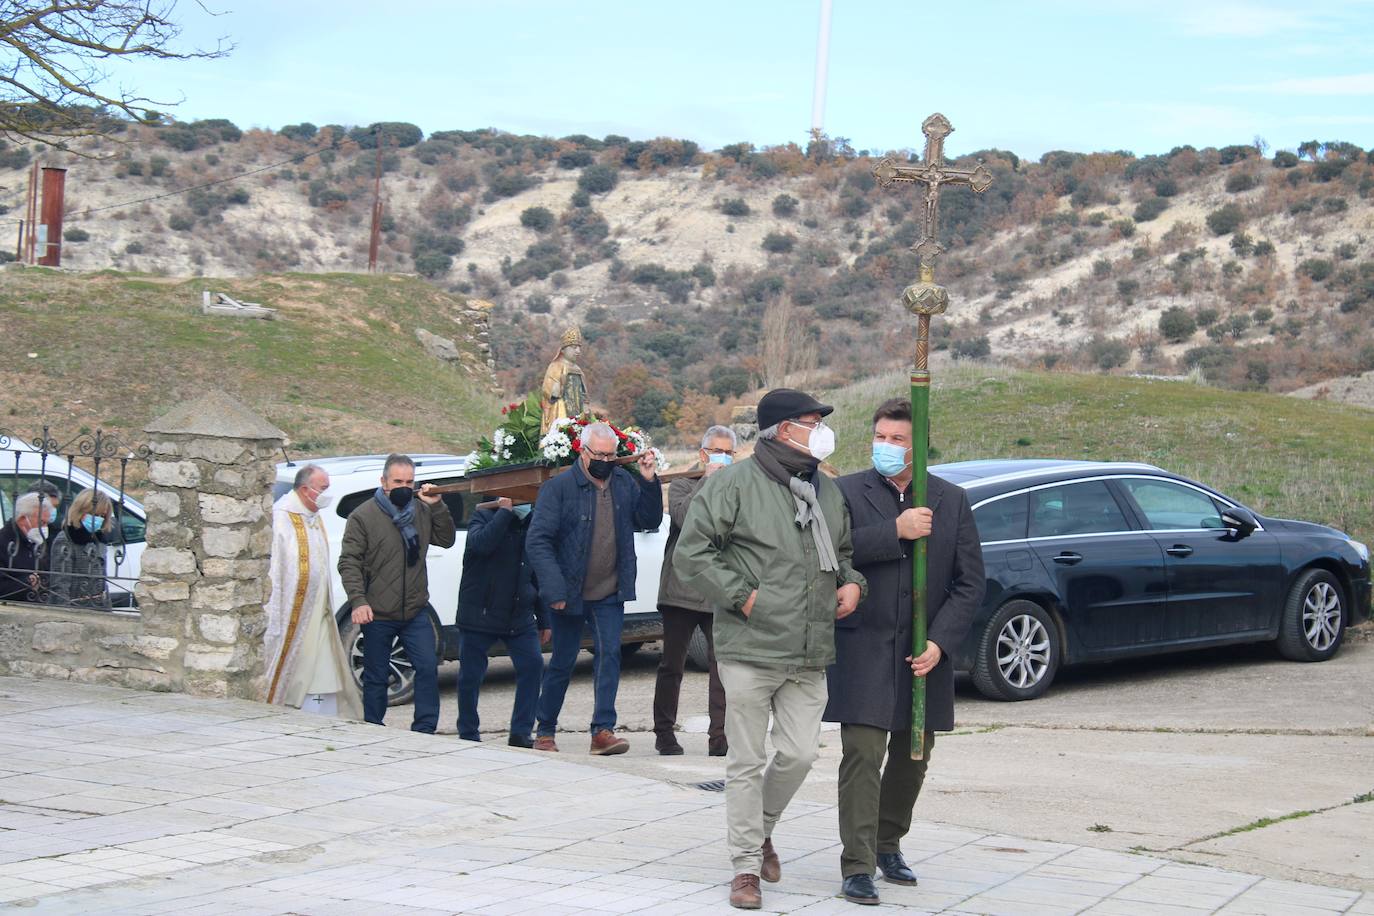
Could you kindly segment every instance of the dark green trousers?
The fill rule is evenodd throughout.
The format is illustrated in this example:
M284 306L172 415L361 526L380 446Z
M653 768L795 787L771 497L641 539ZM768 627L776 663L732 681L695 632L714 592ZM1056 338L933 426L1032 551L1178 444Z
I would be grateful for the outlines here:
M841 864L843 878L859 874L873 875L876 871L878 853L900 852L900 842L910 829L914 806L922 787L934 742L934 732L926 732L923 760L913 761L910 754L911 731L892 732L866 725L842 724L842 756L838 776L838 811L842 853Z

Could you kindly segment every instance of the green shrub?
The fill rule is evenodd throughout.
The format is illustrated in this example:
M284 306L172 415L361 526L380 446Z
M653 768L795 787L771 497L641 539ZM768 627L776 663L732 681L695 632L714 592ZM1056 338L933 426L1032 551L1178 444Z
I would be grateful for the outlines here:
M1137 229L1135 221L1131 219L1122 219L1111 222L1111 227L1122 239L1134 237Z
M709 388L709 393L721 400L740 396L750 389L750 373L741 367L727 366L713 371Z
M405 122L377 122L365 127L356 127L348 133L348 137L362 149L376 149L379 137L384 148L405 148L417 145L423 138L423 132L417 125Z
M195 220L193 216L187 213L178 212L171 215L168 220L168 225L171 230L178 232L188 232L195 226Z
M614 188L618 181L618 172L609 165L601 164L593 164L584 168L578 180L578 189L588 194L599 194L608 192Z
M1209 213L1205 221L1210 231L1217 236L1225 235L1237 230L1244 220L1244 212L1237 204L1229 203Z
M1094 260L1092 267L1092 274L1095 279L1105 279L1111 276L1112 266L1109 259L1104 257Z
M1179 186L1177 182L1174 178L1166 176L1158 180L1154 186L1154 192L1157 197L1167 198L1175 196L1179 193Z
M527 298L526 303L526 307L528 311L534 314L549 314L552 310L552 304L550 298L543 294L536 294Z
M711 266L703 261L693 266L690 272L692 276L703 289L709 288L715 285L717 278L715 272Z
M80 228L69 228L64 231L63 235L63 239L68 242L84 242L89 240L90 236L89 232Z
M1133 278L1122 278L1117 281L1116 287L1118 294L1125 304L1130 305L1134 300L1140 289L1140 282Z
M537 206L524 209L519 217L521 225L539 232L545 232L556 224L556 218L552 211L542 206Z
M1272 309L1267 307L1260 307L1255 309L1252 315L1253 320L1257 325L1262 324L1267 324L1274 318L1274 313Z
M161 177L165 175L170 165L170 160L166 157L154 155L150 157L148 169L149 173L152 177Z
M452 257L440 251L431 249L425 249L416 253L413 258L416 271L425 277L431 279L449 271L452 266Z
M747 202L742 198L729 198L720 202L719 207L720 212L727 216L734 217L746 217L750 215L752 211Z
M1251 237L1246 233L1242 231L1238 231L1232 237L1230 241L1230 248L1239 256L1244 257L1253 252L1255 245Z
M989 338L985 335L979 335L956 339L951 345L950 352L954 359L982 359L991 356L991 348Z
M1134 210L1133 217L1136 222L1146 222L1154 220L1168 208L1170 202L1163 196L1157 196L1147 199L1138 204Z
M582 168L592 165L595 161L595 157L590 151L583 149L566 151L560 154L557 160L557 167L568 170Z
M1345 212L1348 208L1348 203L1343 197L1327 197L1322 200L1323 210L1328 213L1340 213Z
M1274 153L1272 161L1273 166L1277 168L1284 169L1292 168L1298 165L1300 160L1296 154L1290 151L1284 150L1279 150Z
M1334 270L1334 265L1330 260L1318 258L1304 260L1298 266L1296 272L1311 279L1315 282L1321 282L1330 277Z
M497 172L488 179L488 191L497 198L510 197L517 195L534 186L538 182L534 178L514 169L505 169Z
M1260 240L1255 243L1253 253L1256 258L1265 257L1274 255L1276 251L1275 246L1268 240Z
M1092 364L1103 370L1109 370L1124 365L1130 357L1131 349L1124 341L1107 338L1097 334L1089 343L1087 349L1088 357Z
M772 211L774 215L780 218L784 218L789 217L796 213L800 202L790 194L783 193L776 196L772 202Z
M763 249L771 253L786 253L792 251L796 243L796 237L789 233L772 232L767 234L762 243Z
M145 247L140 241L135 240L130 242L126 245L124 250L126 254L133 255L139 255L145 253Z
M1194 314L1196 320L1197 326L1205 328L1210 326L1216 323L1220 316L1218 309L1213 307L1201 306L1195 309Z
M1174 343L1182 342L1193 336L1197 329L1197 323L1192 315L1186 310L1179 306L1172 306L1164 311L1161 315L1158 322L1158 328L1162 336L1167 340Z
M1238 193L1250 190L1259 185L1259 180L1253 173L1237 171L1229 174L1224 185L1226 191L1232 193Z
M293 125L285 125L278 132L279 135L288 139L298 141L306 141L314 138L318 131L317 126L312 123L306 122Z

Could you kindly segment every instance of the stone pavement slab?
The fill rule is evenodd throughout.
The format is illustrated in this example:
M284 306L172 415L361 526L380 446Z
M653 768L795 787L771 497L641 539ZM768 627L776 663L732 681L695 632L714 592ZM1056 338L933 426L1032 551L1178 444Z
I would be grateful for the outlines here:
M0 905L40 913L405 914L726 913L730 870L724 845L723 795L588 765L569 753L558 757L327 719L242 701L198 699L47 681L0 678ZM879 885L885 905L913 913L1374 913L1374 902L1363 892L1272 879L1120 851L1034 840L945 824L918 821L904 845L922 880L918 888ZM855 907L838 899L838 846L833 805L798 800L774 834L785 872L782 883L764 886L765 912L852 913Z

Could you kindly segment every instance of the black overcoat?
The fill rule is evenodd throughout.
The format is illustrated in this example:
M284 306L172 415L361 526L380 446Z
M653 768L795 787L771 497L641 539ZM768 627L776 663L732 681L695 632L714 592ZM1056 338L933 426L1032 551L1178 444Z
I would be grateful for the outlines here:
M899 503L895 489L882 475L872 469L838 479L851 515L854 565L869 581L869 594L854 614L835 623L837 662L828 669L829 701L823 717L826 721L868 725L893 731L910 729L912 672L905 658L911 654L912 542L897 538L895 518L912 503L910 486ZM945 654L926 680L926 728L932 732L953 729L954 653L962 643L984 595L985 582L981 548L971 508L964 490L933 475L928 476L928 502L934 518L927 548L928 639L938 644Z

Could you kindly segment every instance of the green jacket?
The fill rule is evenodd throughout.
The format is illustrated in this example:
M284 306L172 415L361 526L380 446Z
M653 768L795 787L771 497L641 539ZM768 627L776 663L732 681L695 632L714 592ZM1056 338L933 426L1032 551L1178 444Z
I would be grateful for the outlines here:
M789 490L767 476L754 459L746 459L711 475L690 503L673 556L673 568L687 586L697 591L716 607L713 633L716 658L774 666L823 667L835 662L834 631L837 587L852 582L866 594L866 580L853 568L850 522L844 497L833 481L819 474L818 498L839 559L839 572L821 572L813 535L796 525L796 503ZM754 588L759 591L748 619L740 612Z
M428 604L427 555L429 546L452 547L456 540L456 527L450 511L442 500L431 507L416 497L415 522L419 543L419 559L413 567L407 567L404 540L394 522L372 498L366 500L348 516L338 563L338 570L351 608L369 604L376 619L409 621Z

